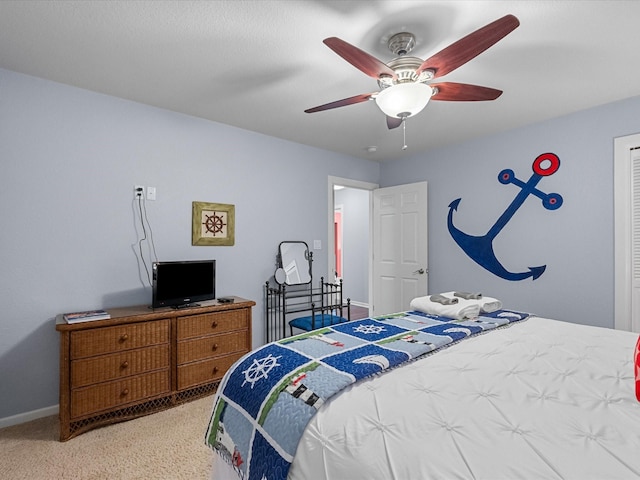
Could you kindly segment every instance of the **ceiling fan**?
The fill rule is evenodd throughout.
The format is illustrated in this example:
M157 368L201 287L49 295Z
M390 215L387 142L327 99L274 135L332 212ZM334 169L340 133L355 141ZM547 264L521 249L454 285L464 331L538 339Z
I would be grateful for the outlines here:
M501 90L475 85L451 82L429 83L433 79L446 75L469 61L499 41L520 25L518 19L512 15L506 15L460 39L424 61L416 57L406 56L416 44L414 34L404 32L393 35L388 42L388 47L397 57L386 64L356 47L336 37L331 37L324 40L325 44L348 62L369 76L377 79L381 91L362 94L329 103L305 110L307 114L359 103L373 99L386 116L388 129L395 128L403 124L405 119L418 113L425 107L430 99L446 101L481 101L494 100L502 94Z

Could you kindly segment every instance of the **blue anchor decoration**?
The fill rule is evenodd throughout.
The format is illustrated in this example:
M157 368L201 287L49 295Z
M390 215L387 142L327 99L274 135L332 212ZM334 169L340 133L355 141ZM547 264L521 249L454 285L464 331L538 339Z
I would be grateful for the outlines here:
M545 153L538 156L532 164L533 174L526 183L516 178L513 170L509 169L502 170L498 176L499 183L508 184L512 183L520 188L519 192L511 203L485 235L481 236L474 236L466 234L453 225L453 212L458 209L461 199L460 197L449 204L448 227L451 236L469 257L485 269L506 280L517 281L530 277L534 280L540 277L544 272L547 266L528 267L528 271L518 272L510 272L498 261L493 248L493 241L507 223L530 195L534 195L542 200L542 205L549 210L555 210L561 207L563 200L562 196L556 193L546 194L535 187L543 177L551 175L557 171L560 165L559 157L552 153Z

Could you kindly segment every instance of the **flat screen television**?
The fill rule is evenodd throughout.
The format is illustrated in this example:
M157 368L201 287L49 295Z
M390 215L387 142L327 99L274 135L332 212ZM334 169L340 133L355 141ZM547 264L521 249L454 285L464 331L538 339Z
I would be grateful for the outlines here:
M152 308L169 307L180 307L190 305L200 301L216 299L216 265L215 260L197 260L195 261L176 261L154 262L152 268Z

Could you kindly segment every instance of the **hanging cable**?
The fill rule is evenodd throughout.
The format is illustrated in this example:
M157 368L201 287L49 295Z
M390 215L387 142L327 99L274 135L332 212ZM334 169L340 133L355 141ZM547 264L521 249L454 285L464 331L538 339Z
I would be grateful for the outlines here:
M157 255L153 238L153 234L152 230L151 225L148 219L147 214L146 205L146 201L141 204L143 205L144 213L144 220L145 220L149 230L149 237L151 248L153 252L153 258L157 263L158 259ZM143 223L143 230L144 228L144 221Z
M138 249L140 254L140 258L143 263L149 285L150 287L152 284L149 269L146 262L144 258L144 254L142 248L142 243L147 240L147 236L142 205L143 201L141 194L138 198L138 204L140 216L140 221L143 233L143 237L138 241ZM145 210L146 213L146 207Z

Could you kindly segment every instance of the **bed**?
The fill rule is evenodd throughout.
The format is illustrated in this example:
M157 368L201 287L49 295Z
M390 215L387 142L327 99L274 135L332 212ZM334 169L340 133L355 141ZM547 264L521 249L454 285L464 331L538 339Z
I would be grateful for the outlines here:
M214 480L245 478L288 478L292 480L404 479L623 479L640 478L640 404L635 394L634 355L639 334L557 321L501 309L472 320L443 318L415 311L365 321L402 326L425 317L458 330L450 342L344 386L336 394L322 402L301 430L290 466L265 463L259 476L251 469L262 461L243 453L226 450L214 460ZM224 435L212 428L220 404L216 399L207 436L210 446L225 444ZM479 332L470 327L479 321L487 325ZM325 343L334 333L324 333ZM288 434L298 436L294 426Z

